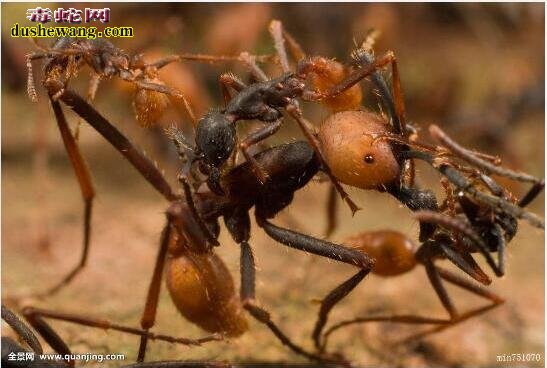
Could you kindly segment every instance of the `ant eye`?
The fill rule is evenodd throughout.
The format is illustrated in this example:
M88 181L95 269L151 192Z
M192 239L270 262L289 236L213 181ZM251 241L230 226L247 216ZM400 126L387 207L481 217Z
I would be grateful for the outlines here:
M368 164L370 164L374 163L374 156L371 154L366 154L364 158L364 162Z

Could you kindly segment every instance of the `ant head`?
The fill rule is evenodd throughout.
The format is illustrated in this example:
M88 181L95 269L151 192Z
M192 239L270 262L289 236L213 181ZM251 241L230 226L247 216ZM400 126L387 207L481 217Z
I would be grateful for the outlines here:
M211 110L198 122L196 129L196 140L197 150L206 164L212 167L220 167L230 156L234 150L237 138L234 125L226 116L219 111Z
M400 174L400 166L393 152L390 142L379 138L391 134L390 125L386 123L382 117L374 113L363 111L346 111L332 114L321 126L318 137L327 163L338 180L349 185L364 189L377 189L394 181Z
M409 271L413 269L417 263L416 254L418 248L414 242L403 234L395 231L387 230L360 233L347 239L343 243L349 247L362 251L374 258L376 262L372 272L380 276L395 276Z

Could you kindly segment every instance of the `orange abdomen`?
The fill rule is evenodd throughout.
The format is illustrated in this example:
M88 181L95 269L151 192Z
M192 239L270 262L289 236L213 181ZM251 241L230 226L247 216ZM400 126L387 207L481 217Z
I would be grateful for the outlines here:
M167 286L173 301L177 308L186 319L209 332L226 334L231 337L241 336L248 328L246 319L238 297L236 293L232 276L223 261L214 253L207 254L195 254L172 257L167 260L166 271Z
M417 249L416 245L407 237L399 232L387 230L364 232L346 239L343 244L352 248L365 252L376 260L372 273L382 276L394 276L404 273L413 269L416 263L415 253Z
M329 167L336 178L345 184L364 189L376 189L382 185L391 183L397 178L400 172L400 167L393 153L390 142L386 140L380 140L374 141L376 138L390 133L390 125L379 115L366 111L344 111L329 116L321 125L318 137L321 143L321 150Z

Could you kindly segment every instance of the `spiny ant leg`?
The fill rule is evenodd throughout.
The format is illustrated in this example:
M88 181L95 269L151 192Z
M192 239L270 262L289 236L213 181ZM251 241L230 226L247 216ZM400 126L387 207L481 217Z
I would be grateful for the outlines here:
M24 340L27 345L37 354L42 354L43 352L42 346L32 331L10 310L2 304L1 307L1 317L17 334L20 338Z
M525 182L530 182L536 184L542 181L541 180L528 174L511 170L494 164L479 157L477 155L458 144L436 125L432 124L429 128L430 135L445 147L447 148L458 157L474 165L483 170L488 174L495 174L506 177L510 179Z
M337 191L350 208L353 216L360 208L356 205L345 191L331 171L327 164L321 151L321 146L315 134L312 125L303 117L302 112L298 107L293 104L289 104L286 109L289 114L299 125L311 146L313 148L321 163L323 171L326 173L332 183L335 187Z
M111 144L131 163L152 186L169 201L175 200L179 197L173 191L159 170L149 159L144 156L132 145L130 141L90 105L76 93L67 89L60 97L61 100L95 129ZM48 86L54 92L57 86Z
M282 118L270 123L266 123L264 127L257 131L250 134L239 144L239 148L245 157L247 161L251 163L253 172L258 179L263 185L268 179L268 174L261 168L259 164L253 156L248 150L250 146L258 143L269 137L274 134L279 130L283 122Z
M285 40L283 36L283 28L281 22L277 20L271 20L269 27L269 31L272 38L274 42L274 46L276 50L283 73L290 73L290 68L289 64L286 50L285 45Z
M257 320L267 326L281 342L297 354L312 360L323 361L322 357L309 352L292 342L290 338L281 331L271 319L270 313L256 304L255 299L255 264L252 250L248 242L244 241L240 243L241 251L240 263L241 281L241 300L245 309Z
M306 57L306 54L301 46L296 40L281 24L283 36L288 46L289 51L291 54L293 58L297 62Z
M62 287L66 285L85 267L89 250L91 228L92 206L95 193L91 177L87 165L80 152L76 142L71 132L59 102L51 100L51 103L65 148L69 157L79 184L84 202L84 227L83 248L79 263L56 285L48 290L44 295L50 295L59 291Z
M148 331L155 323L158 303L164 266L172 230L172 221L170 215L168 214L168 219L161 235L160 245L157 256L152 277L149 285L145 305L140 323L143 330ZM144 361L148 339L148 335L141 335L141 336L137 361L140 362Z
M349 294L366 276L370 271L370 269L362 269L357 273L331 291L322 301L315 326L312 335L316 348L321 351L325 350L326 345L321 343L321 334L327 322L328 316L333 307Z

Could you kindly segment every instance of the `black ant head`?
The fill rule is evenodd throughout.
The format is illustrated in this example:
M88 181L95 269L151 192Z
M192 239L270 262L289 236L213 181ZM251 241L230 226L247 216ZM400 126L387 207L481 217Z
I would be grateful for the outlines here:
M235 128L233 122L228 119L225 114L214 110L208 112L198 123L196 129L196 140L197 150L205 164L212 168L219 168L230 156L234 150L237 138Z
M269 106L276 108L286 106L292 99L302 95L305 88L305 84L293 74L287 74L269 82L269 85L264 92L264 102Z

